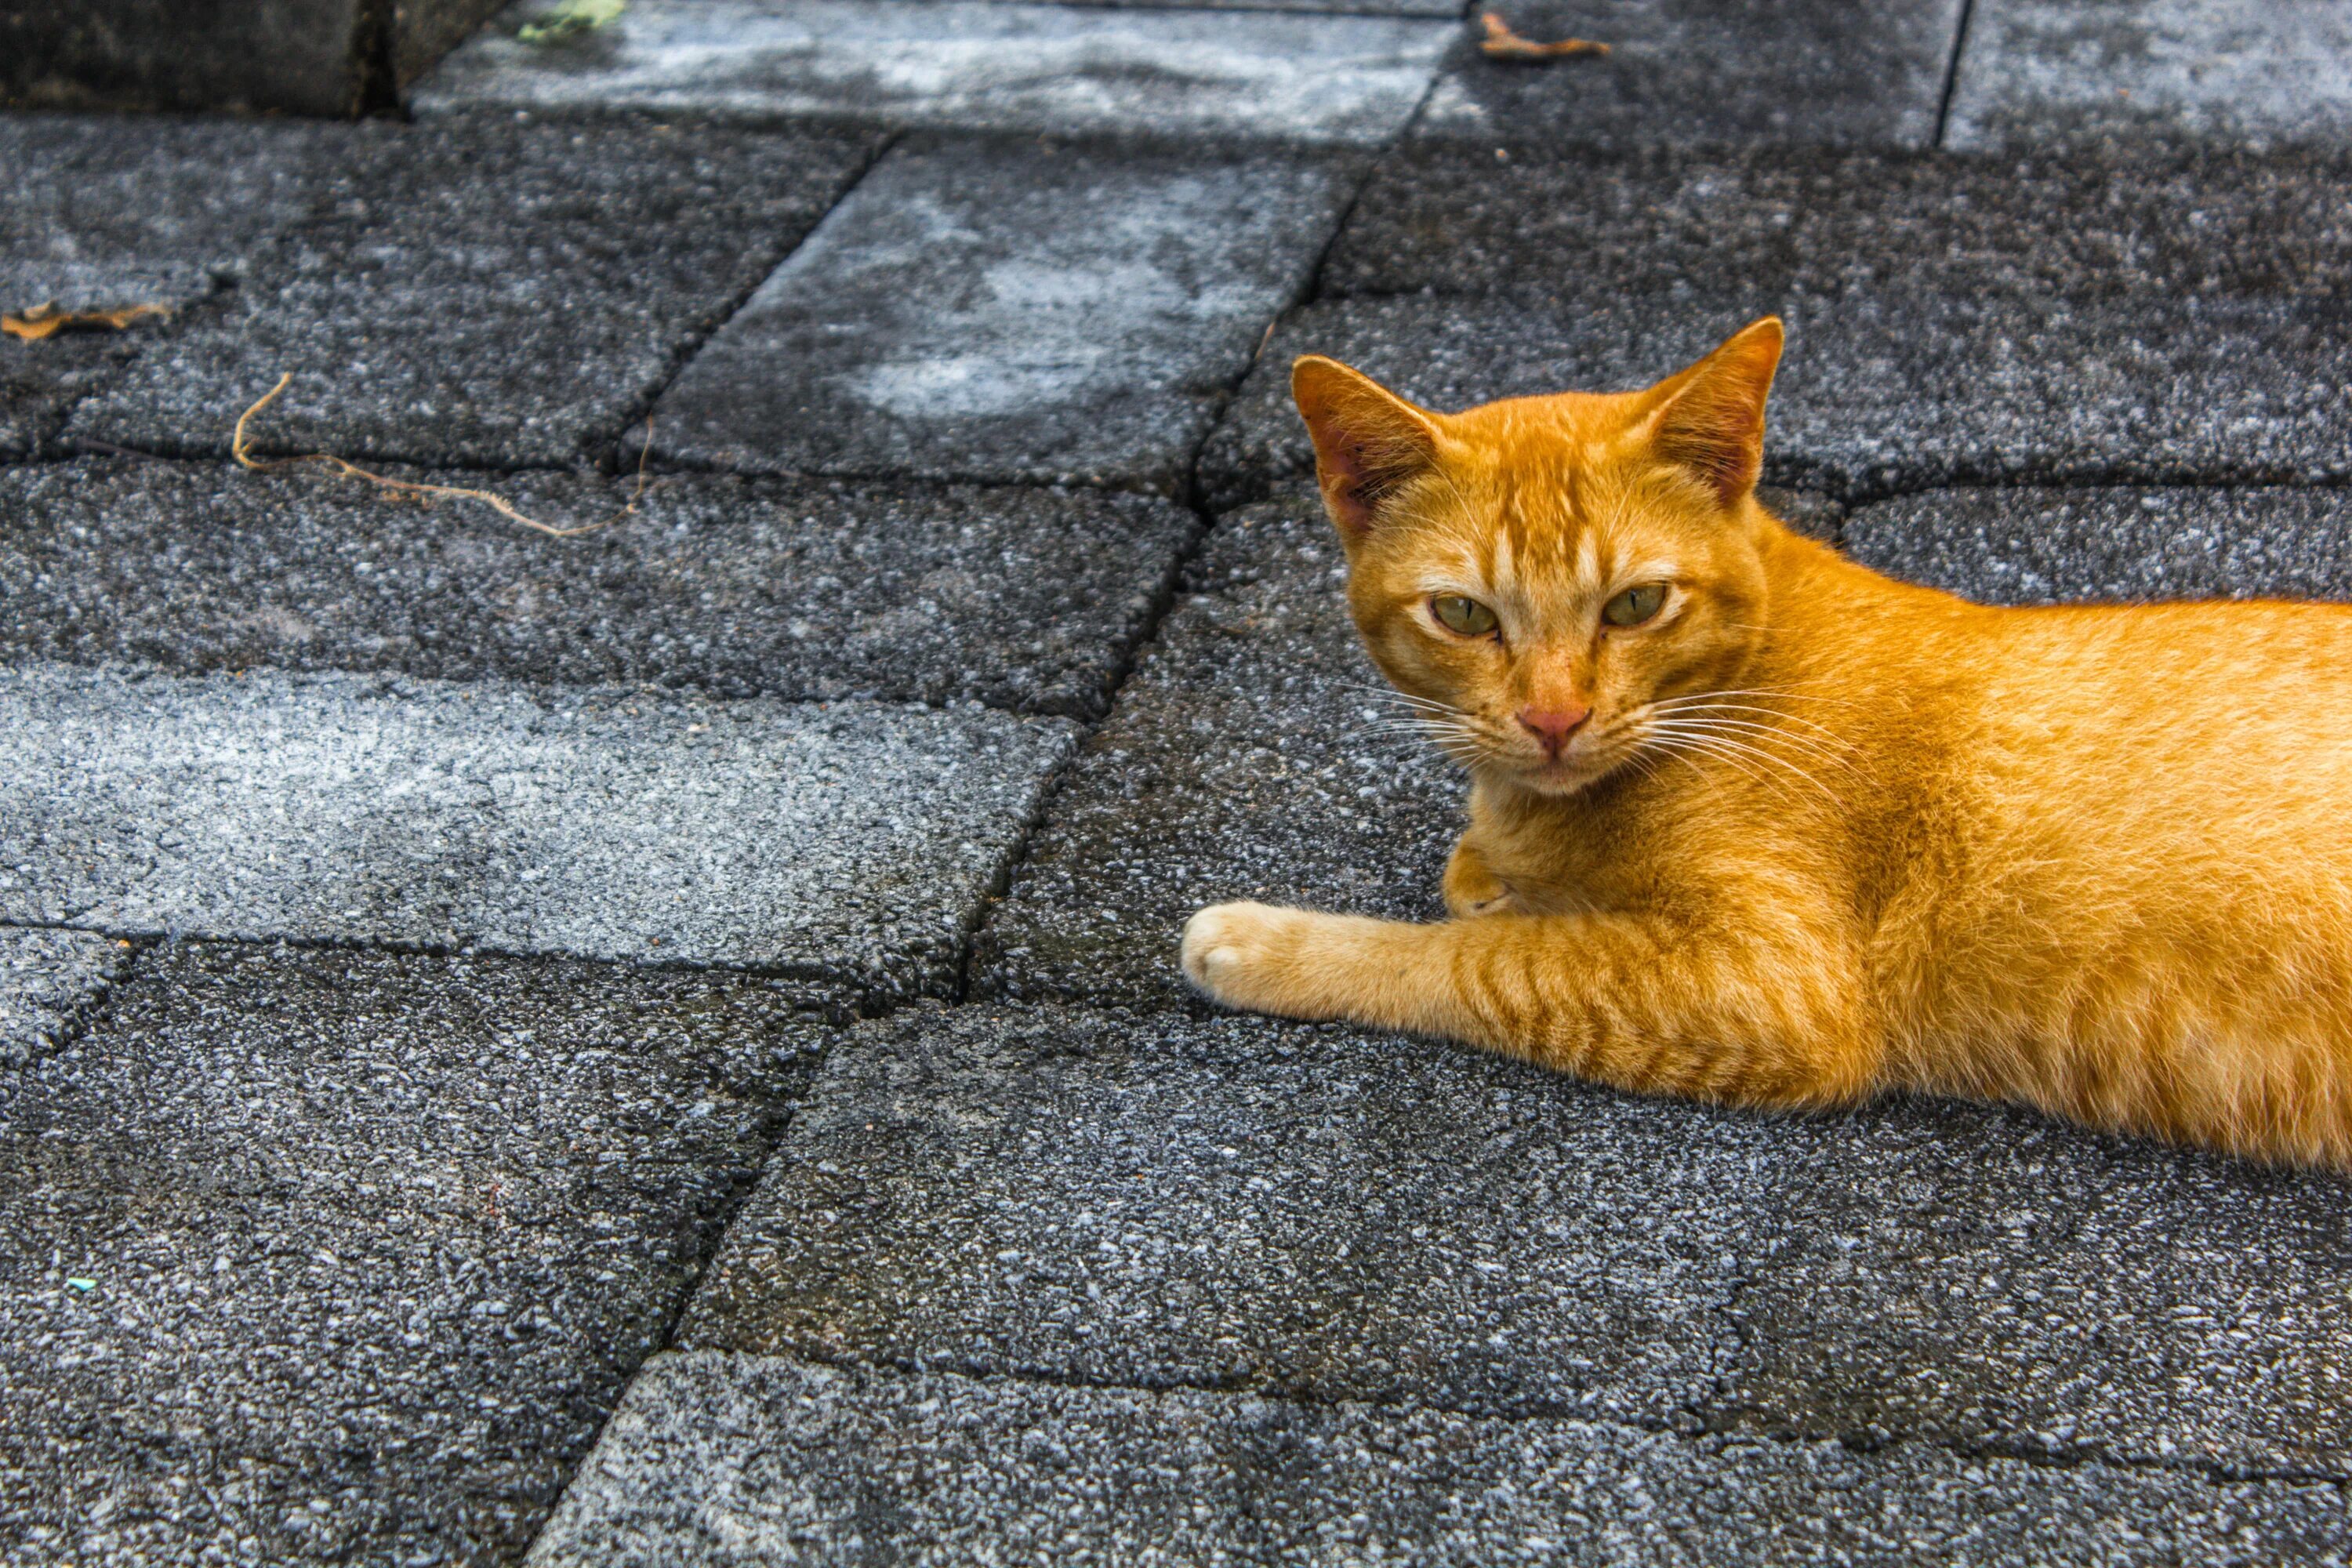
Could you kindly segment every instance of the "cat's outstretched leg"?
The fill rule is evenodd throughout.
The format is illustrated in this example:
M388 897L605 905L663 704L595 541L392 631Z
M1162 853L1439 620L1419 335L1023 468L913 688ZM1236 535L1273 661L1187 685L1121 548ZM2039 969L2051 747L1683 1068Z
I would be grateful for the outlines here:
M1448 910L1458 919L1507 912L1524 912L1512 889L1495 874L1485 856L1466 834L1457 840L1443 875L1442 890Z
M1307 1019L1338 1020L1445 1037L1625 1089L1747 1105L1808 1107L1853 1102L1879 1087L1884 1045L1865 1020L1856 964L1839 944L1806 937L1740 942L1633 915L1510 915L1422 925L1236 902L1202 909L1189 921L1182 944L1182 967L1199 989L1229 1006Z

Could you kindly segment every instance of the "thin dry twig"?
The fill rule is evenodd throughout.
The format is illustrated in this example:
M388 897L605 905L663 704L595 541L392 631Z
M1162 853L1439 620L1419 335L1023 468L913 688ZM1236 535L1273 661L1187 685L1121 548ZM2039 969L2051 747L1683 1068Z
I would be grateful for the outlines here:
M651 446L650 418L630 499L621 510L599 522L566 528L540 521L522 513L502 496L478 489L398 480L369 471L331 454L313 453L278 458L256 458L248 452L247 423L286 391L292 379L291 373L283 373L276 385L244 412L235 424L231 455L240 466L253 472L266 473L305 465L325 465L340 475L365 481L391 492L413 496L426 503L445 497L483 503L512 521L554 538L572 538L601 531L635 513L646 487L646 464Z
M1609 44L1573 37L1551 42L1538 42L1519 36L1498 13L1487 12L1482 17L1486 35L1479 47L1491 58L1538 63L1564 58L1587 55L1604 56L1611 52Z
M146 303L111 309L62 310L52 301L28 308L22 312L0 315L0 331L26 342L41 341L61 331L100 328L121 331L142 319L152 317L168 319L172 312L167 305Z

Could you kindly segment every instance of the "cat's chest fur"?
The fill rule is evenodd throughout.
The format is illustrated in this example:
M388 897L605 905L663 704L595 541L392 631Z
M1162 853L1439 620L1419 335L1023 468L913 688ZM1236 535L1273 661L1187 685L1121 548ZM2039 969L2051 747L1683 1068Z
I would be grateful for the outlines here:
M1517 908L1532 914L1570 914L1644 906L1692 889L1694 868L1681 847L1664 842L1654 805L1626 790L1608 790L1564 799L1545 797L1479 783L1470 791L1467 843L1508 890Z

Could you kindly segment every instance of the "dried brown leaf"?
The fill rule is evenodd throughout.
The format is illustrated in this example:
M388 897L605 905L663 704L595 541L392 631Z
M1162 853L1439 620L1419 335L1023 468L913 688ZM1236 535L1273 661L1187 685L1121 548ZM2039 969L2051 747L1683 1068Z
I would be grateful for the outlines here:
M62 310L52 301L12 314L0 315L0 331L27 342L41 341L61 331L100 329L121 331L145 318L169 318L171 311L168 306L148 302L119 308L73 311Z
M1525 62L1540 63L1575 56L1606 56L1610 51L1609 44L1578 38L1568 38L1551 42L1539 42L1523 37L1512 29L1499 14L1487 12L1482 17L1486 35L1479 47L1490 58Z

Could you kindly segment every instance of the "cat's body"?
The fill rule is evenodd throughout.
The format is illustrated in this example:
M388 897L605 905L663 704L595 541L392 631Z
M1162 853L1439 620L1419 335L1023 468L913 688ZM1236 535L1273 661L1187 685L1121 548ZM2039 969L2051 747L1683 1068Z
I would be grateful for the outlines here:
M1893 1087L2027 1102L2074 1119L2273 1158L2352 1163L2352 607L2281 603L1996 609L1883 578L1779 524L1751 496L1778 323L1759 323L1700 365L1643 395L1528 400L1444 417L1411 408L1327 361L1302 365L1299 398L1317 436L1326 496L1350 551L1350 603L1375 658L1474 773L1471 823L1445 875L1452 921L1429 927L1234 904L1201 911L1186 932L1185 968L1209 994L1239 1006L1442 1034L1630 1089L1785 1108L1845 1103Z

